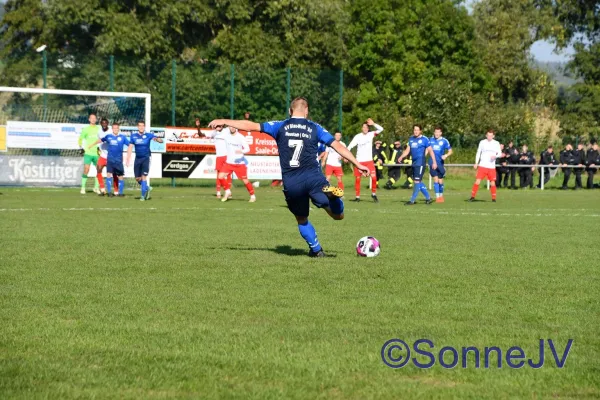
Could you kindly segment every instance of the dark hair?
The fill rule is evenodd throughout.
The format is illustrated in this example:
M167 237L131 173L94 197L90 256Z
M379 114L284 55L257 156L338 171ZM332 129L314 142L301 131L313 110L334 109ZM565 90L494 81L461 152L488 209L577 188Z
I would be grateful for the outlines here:
M553 145L550 145L546 148L549 149L553 149Z
M422 126L418 124L414 124L413 126L413 130L416 126L417 127L420 129L418 130L422 130Z
M495 131L492 129L488 129L487 131L486 129L486 134L489 133L491 133L495 135Z
M145 121L143 120L139 120L138 119L137 124L141 124L140 123L145 125Z
M102 123L103 122L107 122L108 123L109 122L107 118L102 118L100 122Z
M89 116L92 116L93 115L97 117L97 116L96 112L93 111L89 113Z
M121 125L117 122L113 122L112 126L119 126Z
M434 131L437 130L443 131L442 127L440 126L435 126L434 129Z

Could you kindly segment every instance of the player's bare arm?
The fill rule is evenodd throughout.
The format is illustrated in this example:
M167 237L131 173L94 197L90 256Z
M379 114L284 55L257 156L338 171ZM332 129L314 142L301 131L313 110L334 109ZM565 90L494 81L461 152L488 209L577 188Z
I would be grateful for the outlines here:
M431 146L430 145L427 149L427 153L428 153L432 160L432 166L431 166L433 170L437 169L437 165L435 155Z
M96 146L102 143L102 140L99 139L91 145L86 148L86 150Z
M255 122L244 120L217 119L209 122L209 127L214 129L220 126L226 125L240 130L249 131L260 131L260 124Z
M152 140L157 142L159 143L163 143L163 139L158 137L153 138Z
M453 154L453 150L451 149L449 149L448 152L441 157L443 161L444 160L445 160Z
M408 155L410 151L410 147L406 147L406 148L402 153L398 159L397 161L399 164L403 162L401 161Z
M133 146L133 144L129 144L127 151L126 166L130 166L132 152Z
M330 145L335 151L350 162L360 170L364 176L370 176L370 170L366 167L359 163L352 153L345 147L339 142L335 141Z

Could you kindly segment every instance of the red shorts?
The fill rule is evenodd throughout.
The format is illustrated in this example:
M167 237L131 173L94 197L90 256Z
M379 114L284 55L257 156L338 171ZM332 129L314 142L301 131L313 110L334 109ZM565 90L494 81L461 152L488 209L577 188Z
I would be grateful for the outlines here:
M216 167L215 167L217 172L223 172L226 162L227 156L220 156L216 157Z
M325 172L327 177L333 175L337 177L341 177L343 175L343 171L342 167L338 167L334 166L326 165Z
M97 170L100 171L102 170L102 168L107 166L107 159L102 157L99 157L98 162L96 166Z
M486 178L490 181L495 181L496 179L496 169L494 168L490 168L478 167L477 172L476 179L479 180L486 179Z
M233 164L225 163L224 167L222 171L220 171L228 174L231 173L235 173L236 177L239 179L247 179L247 166L244 164Z
M373 161L369 161L365 162L360 162L360 164L368 168L372 176L376 174L375 166ZM363 175L362 174L355 166L354 171L354 176L356 177L360 177Z

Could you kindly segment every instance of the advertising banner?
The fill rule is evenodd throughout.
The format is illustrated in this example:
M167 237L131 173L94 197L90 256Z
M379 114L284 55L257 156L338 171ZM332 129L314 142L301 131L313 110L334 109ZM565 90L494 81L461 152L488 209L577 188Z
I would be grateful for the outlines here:
M215 154L214 140L202 136L211 129L200 128L200 134L197 128L165 127L166 143L166 151L169 152ZM250 149L249 155L269 155L274 156L278 155L277 145L274 139L270 136L261 132L254 132L238 131L245 136Z
M78 149L78 139L82 129L88 125L84 124L54 123L38 122L16 121L7 121L7 138L6 143L9 148L63 149ZM151 152L166 152L166 143L160 143L151 141ZM137 127L127 126L121 126L121 131L124 135L129 136L133 132L137 131ZM161 138L165 137L165 128L151 128L151 132ZM1 134L0 136L0 146L1 144Z
M81 182L81 176L83 172L83 157L39 156L31 156L3 155L0 159L0 185L33 186L78 186ZM150 178L161 178L161 154L152 155L149 174ZM133 165L134 156L129 167L125 166L125 178L134 178ZM96 177L96 169L92 166L87 176L92 177ZM124 161L127 157L124 153Z
M0 152L5 152L7 151L6 126L0 126Z
M171 154L167 153L162 156L162 164L163 166L162 177L177 177L195 179L216 179L216 156L212 155L201 155ZM263 156L245 156L248 172L248 178L254 180L263 180L281 179L281 170L279 162L279 157Z
M80 184L83 170L83 165L82 158L73 157L35 156L21 156L3 155L0 159L0 185L39 186L76 186Z

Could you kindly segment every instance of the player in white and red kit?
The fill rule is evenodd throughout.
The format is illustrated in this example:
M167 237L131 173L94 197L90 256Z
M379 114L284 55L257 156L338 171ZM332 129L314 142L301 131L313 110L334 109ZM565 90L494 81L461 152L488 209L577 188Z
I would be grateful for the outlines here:
M326 147L325 154L322 160L323 166L325 166L325 173L328 183L333 175L337 178L338 187L344 191L343 179L342 181L343 175L342 163L343 157L331 147ZM345 147L347 146L340 140L342 136L340 132L336 132L334 136L335 140Z
M478 148L474 167L477 171L476 180L472 188L471 197L469 201L474 201L482 179L487 178L490 182L490 189L493 202L496 202L496 166L495 164L496 158L500 157L502 153L499 142L493 139L495 135L493 130L488 130L486 133L486 139L480 141Z
M379 202L376 196L377 180L372 150L374 137L381 133L383 129L380 125L376 124L370 117L362 126L362 133L356 135L352 140L347 149L350 150L357 146L356 158L360 164L369 168L371 180L372 198L374 202ZM356 169L354 170L355 182L355 189L356 197L353 201L360 201L360 185L362 173ZM374 126L376 130L374 131L370 131L370 126Z
M237 178L243 181L250 195L250 202L255 202L256 199L253 185L249 181L247 175L247 167L245 163L246 160L244 154L249 152L250 148L244 136L238 132L236 128L229 128L230 134L225 135L225 139L227 155L226 163L222 172L219 173L219 179L221 180L221 184L226 190L222 201L225 202L231 197L231 193L230 189L231 183L227 178L227 174L235 173Z
M209 138L214 138L215 142L216 158L216 166L215 168L217 173L216 186L217 198L221 199L221 179L219 178L219 174L224 171L227 158L227 151L226 140L227 136L230 136L230 132L229 128L224 128L221 126L209 132L204 132L204 135ZM226 177L230 188L232 181L232 175L231 173ZM224 185L223 187L224 191L226 189Z
M108 143L103 142L98 146L99 152L99 157L98 162L96 166L97 172L97 181L99 184L100 191L93 190L100 195L98 196L105 196L106 192L104 179L102 174L103 170L107 165ZM107 135L111 133L108 128L109 122L107 118L102 118L100 124L101 128L97 138L100 140ZM114 193L118 193L118 178L116 174L113 174L114 181L114 186L115 188Z

